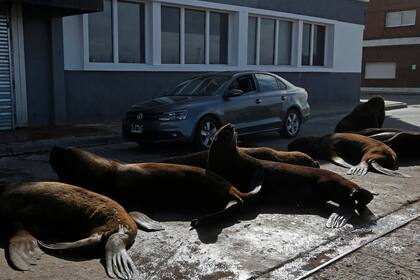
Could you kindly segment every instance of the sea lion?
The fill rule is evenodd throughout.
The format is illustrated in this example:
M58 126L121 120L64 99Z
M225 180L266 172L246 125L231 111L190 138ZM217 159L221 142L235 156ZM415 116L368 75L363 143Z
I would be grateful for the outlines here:
M224 177L237 186L242 191L248 191L248 187L249 183L252 179L251 175L257 170L263 170L264 174L261 191L258 196L262 202L267 201L288 198L292 198L301 199L308 198L312 201L318 200L324 202L330 200L340 205L336 212L331 215L327 223L327 227L340 227L347 223L348 219L353 216L356 208L360 212L374 198L371 193L339 175L323 169L309 167L256 159L240 151L237 147L237 136L232 125L228 123L218 131L210 147L208 163L209 169ZM194 224L200 223L200 220L195 220Z
M274 149L266 147L245 148L239 147L238 149L243 152L255 158L265 160L288 163L298 165L314 167L319 168L319 163L306 154L300 152L296 152L278 151ZM181 156L169 158L162 161L161 162L187 165L199 167L203 168L207 168L208 150L198 152Z
M397 155L399 159L420 159L420 151L419 147L420 143L420 132L411 131L407 131L399 129L393 128L379 128L375 129L366 129L355 133L367 136L373 139L378 140L390 147Z
M9 242L8 252L12 264L20 270L29 270L30 266L35 264L42 254L33 235L43 237L47 236L64 237L74 239L83 238L77 241L64 243L48 244L39 241L40 245L48 249L59 250L73 249L91 246L104 246L105 254L105 264L108 275L113 278L132 279L136 269L126 250L134 243L137 231L136 224L124 209L116 202L102 195L74 186L57 182L27 182L0 186L0 216L3 224L12 227L12 236Z
M260 189L259 183L260 179L256 177L252 189L249 193L243 193L238 190L229 182L220 176L210 171L196 167L182 165L162 163L149 163L127 164L104 158L86 151L75 148L64 148L54 147L51 152L49 160L50 164L59 177L60 181L80 186L105 195L114 199L120 203L128 210L144 210L168 208L185 208L198 210L207 214L212 213L218 215L225 210L236 204L241 203L257 194ZM260 172L253 175L260 177Z
M338 165L349 169L347 174L356 175L366 175L370 167L380 173L390 176L408 177L396 171L397 167L397 155L392 149L385 144L377 140L361 135L349 133L335 133L326 135L322 137L305 137L299 138L291 142L288 146L289 150L305 152L315 158L319 159L328 160Z
M366 128L381 128L383 124L385 117L385 103L382 97L378 96L372 98L367 102L360 104L354 108L352 112L347 115L341 120L340 120L335 129L335 132L345 132L358 131L362 130Z

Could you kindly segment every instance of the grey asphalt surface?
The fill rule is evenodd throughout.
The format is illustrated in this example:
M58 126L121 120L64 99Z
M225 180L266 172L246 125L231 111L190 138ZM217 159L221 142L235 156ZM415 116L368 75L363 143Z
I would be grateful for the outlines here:
M323 162L322 167L336 172L355 181L362 186L378 194L369 206L370 212L351 220L350 224L340 229L326 229L325 224L333 206L285 205L247 209L238 219L231 218L220 225L190 231L188 218L182 218L184 213L150 213L150 216L162 222L166 231L148 233L139 231L136 242L129 251L140 272L138 279L296 279L305 275L316 267L364 244L369 244L310 276L314 279L418 279L420 274L419 219L415 220L393 231L397 227L420 215L420 188L418 182L420 175L420 161L401 163L400 170L412 178L397 178L371 173L364 177L348 176L345 169ZM33 267L32 271L22 273L9 267L4 256L4 250L0 248L0 279L108 279L99 258L81 259L71 255L52 256L44 253L38 265ZM57 180L48 163L48 155L44 153L0 158L0 182L31 180ZM174 145L141 147L131 143L91 147L89 150L104 156L128 162L154 161L167 157L188 152L190 147ZM385 126L420 131L420 96L405 109L388 111ZM332 132L335 125L342 115L334 114L312 118L302 129L300 136L320 135ZM251 136L241 139L244 145L271 147L284 150L290 140L281 138L275 133ZM390 231L385 237L377 237Z

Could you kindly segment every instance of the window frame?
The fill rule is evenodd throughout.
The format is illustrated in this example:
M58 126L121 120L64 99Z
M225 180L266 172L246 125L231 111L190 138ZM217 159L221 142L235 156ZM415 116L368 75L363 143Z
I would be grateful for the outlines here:
M230 65L231 53L231 27L232 15L230 11L225 11L214 9L202 7L191 6L183 6L164 2L160 7L160 14L163 7L169 7L176 8L180 9L180 63L169 64L167 63L160 63L165 66L173 65L192 65L201 66L205 65L220 66L226 66ZM204 64L195 64L185 63L185 10L190 10L202 12L205 12L205 29L204 38L205 43L204 56ZM227 52L227 64L218 64L210 63L210 13L217 13L224 14L228 16L228 24L227 28L228 33ZM159 32L161 35L162 29L160 28ZM161 60L162 53L160 58Z
M294 24L296 20L288 18L284 18L264 15L250 14L248 16L248 24L249 22L249 18L253 17L257 19L256 26L256 36L255 56L254 61L255 59L255 64L250 64L247 58L246 64L249 66L284 66L286 67L293 66L293 50L295 43L293 39L294 28ZM262 19L269 19L275 21L274 40L274 53L273 64L260 64L260 56L261 22ZM291 41L290 50L290 64L278 64L278 58L279 36L279 21L283 21L291 23L291 36L290 43ZM248 36L246 40L249 40ZM248 53L247 54L248 59Z
M417 10L415 9L411 9L409 10L391 11L385 13L385 22L384 24L385 28L405 27L410 26L415 26L416 24L417 14ZM403 22L403 16L404 12L411 12L409 11L414 11L414 21L413 23L405 24ZM391 14L399 14L400 16L400 24L390 25L388 23L388 15Z
M328 25L319 23L312 22L308 22L304 21L302 25L302 30L303 30L303 26L304 24L308 24L311 26L310 31L310 46L309 61L309 65L305 65L301 63L302 68L303 67L320 67L324 68L327 67L328 45L327 47L328 41ZM323 65L314 65L313 57L314 53L314 46L315 40L314 42L315 35L314 37L315 31L315 26L321 26L325 28L324 41L324 58ZM301 53L299 54L299 58L302 63L303 50L301 47ZM303 44L303 31L302 32L301 44Z

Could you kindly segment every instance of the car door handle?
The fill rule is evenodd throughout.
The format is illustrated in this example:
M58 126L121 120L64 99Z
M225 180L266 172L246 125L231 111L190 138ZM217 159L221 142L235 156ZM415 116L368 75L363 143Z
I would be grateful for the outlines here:
M258 98L258 99L255 100L255 103L258 104L262 103L262 100Z
M281 96L281 100L284 101L286 100L286 96Z

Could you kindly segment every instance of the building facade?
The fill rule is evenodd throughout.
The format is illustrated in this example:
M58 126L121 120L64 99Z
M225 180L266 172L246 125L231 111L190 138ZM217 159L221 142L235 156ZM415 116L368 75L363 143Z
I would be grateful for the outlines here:
M280 1L260 0L217 0L209 1L187 0L130 0L58 1L0 1L9 13L11 22L19 27L9 29L12 39L18 37L22 40L10 43L11 57L19 62L12 65L12 71L21 73L12 99L14 119L12 126L39 126L120 120L129 106L143 100L160 96L180 81L193 75L207 71L263 70L279 74L293 83L306 88L309 93L309 101L313 108L340 103L352 106L359 101L361 71L362 41L366 1L352 0L284 0ZM90 3L90 7L71 8L64 3Z
M420 0L401 0L397 1L387 0L371 0L368 7L368 11L366 17L366 27L364 35L363 62L363 73L362 90L368 92L412 93L413 92L420 93Z

